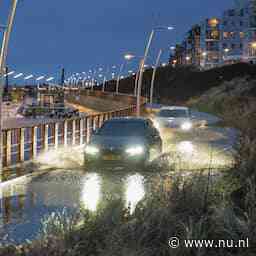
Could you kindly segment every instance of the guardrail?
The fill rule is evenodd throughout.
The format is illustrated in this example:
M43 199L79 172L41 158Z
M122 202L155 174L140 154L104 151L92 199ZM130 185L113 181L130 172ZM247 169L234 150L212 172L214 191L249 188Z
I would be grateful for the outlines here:
M103 122L114 117L129 116L136 112L136 105L131 105L131 106L114 111L96 114L83 117L79 117L51 122L42 124L36 126L11 129L4 129L2 132L3 139L2 160L3 167L8 167L36 158L40 153L45 152L51 149L57 149L61 146L65 147L82 145L88 142L93 131L101 126Z

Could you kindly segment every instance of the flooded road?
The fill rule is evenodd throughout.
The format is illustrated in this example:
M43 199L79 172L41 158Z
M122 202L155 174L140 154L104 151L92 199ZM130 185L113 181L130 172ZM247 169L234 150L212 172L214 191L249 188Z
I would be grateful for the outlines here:
M119 170L91 172L86 172L82 170L64 170L62 169L42 174L29 180L23 179L16 182L8 183L1 187L0 203L1 207L0 214L0 237L19 243L36 238L41 228L41 222L45 217L53 212L61 212L64 208L69 212L75 211L81 207L94 212L99 208L104 207L109 201L122 200L124 207L129 207L132 212L134 210L138 202L142 200L146 194L153 192L153 185L158 186L163 177L157 173L143 173L134 171L126 172Z
M134 211L136 205L148 195L154 195L156 188L160 186L164 189L170 189L170 181L174 170L182 170L191 171L211 168L215 169L227 167L232 163L232 158L230 152L233 148L237 136L235 131L229 128L213 127L206 127L189 134L177 135L168 130L162 131L161 135L164 143L164 160L156 159L147 170L125 170L121 169L95 170L86 171L83 165L83 157L82 148L78 149L70 148L42 154L37 160L37 166L32 175L12 181L0 184L0 242L5 239L17 243L22 243L27 239L31 240L37 237L42 227L41 222L53 212L62 212L64 208L69 212L76 212L80 207L94 212L107 205L109 201L115 200L121 200L124 206L130 208L130 211ZM164 168L160 166L163 161L168 163Z

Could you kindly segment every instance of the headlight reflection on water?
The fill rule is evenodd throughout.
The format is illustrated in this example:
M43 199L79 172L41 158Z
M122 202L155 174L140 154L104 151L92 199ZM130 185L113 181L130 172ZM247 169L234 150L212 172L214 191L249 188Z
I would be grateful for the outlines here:
M109 181L107 176L103 180L101 176L95 173L89 173L86 177L83 183L83 188L81 196L81 202L84 207L89 210L93 212L97 211L100 204L102 206L111 202L106 200L109 200L104 196L112 194L112 198L116 198L116 191L118 191L118 197L123 199L125 203L125 207L130 207L130 213L133 213L139 201L143 199L145 195L145 191L144 187L143 176L138 174L130 176L124 179L121 183L117 185L116 183L111 177ZM110 191L113 186L115 188L114 191ZM116 184L119 188L117 189ZM105 202L100 202L105 200Z
M145 192L143 178L142 176L137 174L138 175L135 175L128 177L126 185L125 198L126 203L126 207L130 207L131 213L135 211L136 206L140 200L142 200L145 195Z
M101 194L101 184L99 174L98 176L95 172L94 174L89 174L88 177L87 175L83 184L83 188L81 198L82 196L81 200L84 205L88 210L93 211L93 212L97 210L97 207L99 203Z
M182 124L181 127L182 130L187 131L191 129L192 129L192 123L190 122L186 122Z
M192 154L194 151L194 146L192 142L188 141L184 141L180 142L177 146L178 151L183 154Z

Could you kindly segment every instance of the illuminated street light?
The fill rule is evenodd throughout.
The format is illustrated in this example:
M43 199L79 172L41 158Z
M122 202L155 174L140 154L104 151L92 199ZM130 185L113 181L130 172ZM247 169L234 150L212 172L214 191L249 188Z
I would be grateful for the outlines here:
M256 42L252 42L251 44L252 48L256 49Z
M119 88L120 80L121 77L120 77L122 73L126 63L126 61L129 61L135 57L134 55L130 54L125 54L124 57L125 61L121 64L119 71L119 74L117 79L116 88L116 94L120 93L119 92Z
M15 73L15 71L11 71L6 74L3 76L5 77L9 76Z
M31 74L31 75L26 76L24 79L24 80L28 80L34 77L35 76Z
M16 75L15 74L14 79L15 79L19 78L23 76L23 73L20 73Z
M231 50L227 48L226 48L224 49L225 53L227 53Z
M152 29L151 33L149 37L149 39L145 48L145 52L141 62L140 64L139 75L138 83L137 98L137 108L136 106L137 112L137 117L141 116L140 115L140 103L141 93L143 77L143 71L149 51L151 44L153 40L154 35L156 31L167 30L172 30L175 28L172 26L169 26L165 27L159 27Z
M52 77L48 77L50 78L46 79L46 82L49 82L54 80L56 78Z
M45 77L46 76L41 76L37 78L36 77L36 81L39 81L44 79Z
M125 59L129 61L130 60L134 58L135 58L135 56L131 54L126 54L124 57Z

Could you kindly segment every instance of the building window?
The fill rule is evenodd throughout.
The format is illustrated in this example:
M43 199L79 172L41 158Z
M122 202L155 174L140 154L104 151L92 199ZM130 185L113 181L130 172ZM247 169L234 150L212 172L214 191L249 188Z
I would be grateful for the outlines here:
M229 38L229 32L223 32L223 38L225 39Z
M244 15L244 9L241 9L240 12L240 16L243 17Z
M232 9L228 11L228 15L231 16L235 16L235 11L236 10Z
M218 23L219 25L219 20L215 18L211 19L208 20L208 25L212 27L217 27Z
M244 25L243 21L240 21L240 26L243 26Z
M244 44L240 43L240 49L243 49L243 45Z
M244 32L240 32L239 35L240 33L240 38L243 39L245 35Z
M236 47L236 45L234 44L231 45L232 50L234 50Z
M223 32L223 38L225 39L234 38L235 36L235 32Z
M223 23L224 26L227 26L228 24L227 20L224 20Z

